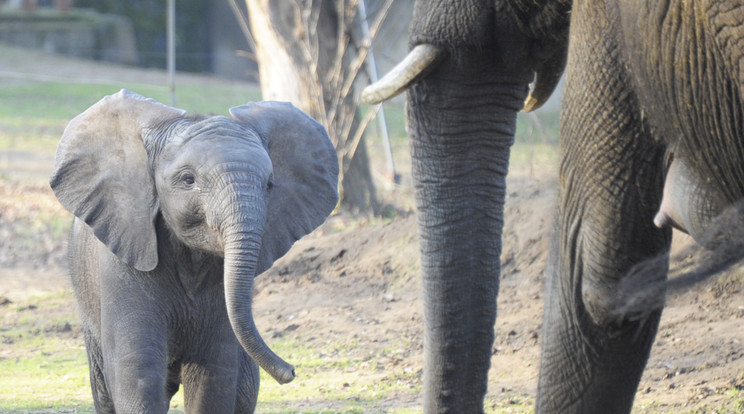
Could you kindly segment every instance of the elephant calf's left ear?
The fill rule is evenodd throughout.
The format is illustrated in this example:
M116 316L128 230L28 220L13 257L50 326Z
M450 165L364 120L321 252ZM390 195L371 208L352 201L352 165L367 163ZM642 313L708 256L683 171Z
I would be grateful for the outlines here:
M56 153L54 170L50 179L50 185L61 204L90 227L98 239L123 261L139 270L146 271L154 269L158 263L156 231L154 223L158 204L154 182L148 168L148 156L143 139L144 131L183 115L186 111L169 107L130 91L123 90L104 98L70 121L63 134Z
M338 203L338 175L339 171L337 154L323 126L289 103L268 101L248 104L230 109L230 113L237 121L247 124L260 134L265 141L274 169L273 185L266 198L266 218L261 250L256 274L263 272L288 251L293 243L322 224Z

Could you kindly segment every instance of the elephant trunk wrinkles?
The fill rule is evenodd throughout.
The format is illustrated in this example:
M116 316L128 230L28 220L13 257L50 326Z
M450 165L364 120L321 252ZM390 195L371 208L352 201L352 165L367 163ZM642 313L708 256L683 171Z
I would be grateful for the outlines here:
M425 354L424 402L426 412L482 412L493 340L500 267L501 238L509 152L515 132L517 112L522 108L532 73L499 73L497 62L474 59L474 62L444 62L445 67L414 86L408 93L408 112L412 165L417 206L424 293Z
M241 345L252 359L262 368L281 384L288 383L295 378L294 367L283 360L268 347L258 332L254 322L252 311L252 301L254 281L263 230L264 205L262 200L255 200L249 211L239 211L228 214L223 231L225 248L224 253L224 279L227 311L233 330ZM255 194L257 190L249 190Z

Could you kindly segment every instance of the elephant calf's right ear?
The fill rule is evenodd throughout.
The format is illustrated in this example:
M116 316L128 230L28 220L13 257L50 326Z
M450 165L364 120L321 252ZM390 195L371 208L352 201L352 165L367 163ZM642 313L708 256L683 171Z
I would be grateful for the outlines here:
M64 131L56 153L55 165L50 184L57 198L64 207L90 226L98 239L102 242L118 257L126 263L141 271L153 270L158 263L156 234L154 224L158 206L154 183L148 168L148 157L142 138L143 130L183 115L185 111L169 107L126 90L122 90L116 94L105 97L72 120Z
M230 108L230 114L234 119L252 126L266 141L267 149L273 165L273 186L266 199L266 214L264 231L256 274L260 274L287 252L294 242L309 233L322 224L338 203L338 156L323 126L290 103L266 101Z

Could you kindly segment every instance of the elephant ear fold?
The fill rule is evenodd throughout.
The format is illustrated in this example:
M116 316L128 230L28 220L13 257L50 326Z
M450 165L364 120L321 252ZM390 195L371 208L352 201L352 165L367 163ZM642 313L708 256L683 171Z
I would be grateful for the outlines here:
M57 198L64 207L91 227L96 237L124 262L141 271L153 270L158 263L156 234L154 224L158 208L154 182L148 167L148 157L143 138L144 133L170 119L183 115L185 111L169 107L127 90L122 90L116 94L105 97L72 120L66 128L57 149L54 169L50 179L50 184Z
M283 256L296 241L322 224L338 203L338 161L336 152L324 128L317 122L290 103L276 102L259 102L231 108L230 113L234 119L249 125L261 135L273 164L273 180L266 199L266 217L257 274L269 269L274 261Z

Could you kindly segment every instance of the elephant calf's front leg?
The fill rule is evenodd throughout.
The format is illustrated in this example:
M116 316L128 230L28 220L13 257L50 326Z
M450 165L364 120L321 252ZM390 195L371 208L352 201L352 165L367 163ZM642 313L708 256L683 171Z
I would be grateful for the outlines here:
M166 396L166 364L165 347L151 344L139 343L126 343L124 337L130 338L124 333L119 338L119 344L125 344L114 350L112 359L106 363L105 371L117 413L164 413L168 411L169 402Z
M244 412L249 413L253 412L258 392L258 378L244 379L241 375L257 375L258 367L243 350L238 343L226 317L222 324L219 330L216 326L202 326L200 330L212 329L212 335L201 346L196 354L191 356L184 362L181 375L184 386L185 404L187 412L203 413L210 412L221 413ZM250 389L246 390L249 394L241 393L241 398L246 398L250 401L237 401L238 395L236 391L238 384L247 381L252 381ZM236 410L236 402L240 404L241 410ZM248 364L245 368L240 364Z
M117 276L122 273L112 270L102 277L101 282L111 288L102 292L101 301L112 305L101 308L101 348L105 381L112 398L117 413L166 413L169 405L167 394L167 334L161 312L154 311L152 307L137 302L135 298L146 297L145 288L136 291L123 299L116 295L128 281Z

